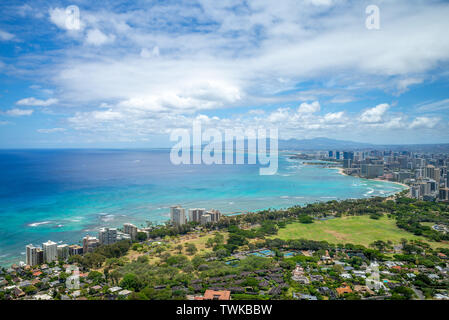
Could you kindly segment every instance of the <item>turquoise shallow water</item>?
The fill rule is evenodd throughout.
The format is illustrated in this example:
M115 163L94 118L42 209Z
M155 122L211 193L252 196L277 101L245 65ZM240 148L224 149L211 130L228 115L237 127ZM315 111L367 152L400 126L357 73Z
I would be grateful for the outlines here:
M193 165L175 166L170 163L168 150L22 150L20 151L0 151L0 217L2 221L0 228L0 265L7 265L24 259L25 244L31 243L38 245L47 240L76 244L86 234L96 235L98 228L105 226L120 226L125 222L131 222L137 225L145 225L146 221L163 222L169 219L168 206L178 203L186 208L193 207L216 208L226 214L230 214L270 208L280 208L320 201L388 195L403 190L401 186L396 184L362 179L340 175L338 170L306 165L296 160L289 159L286 154L280 156L278 174L271 176L260 176L258 165Z

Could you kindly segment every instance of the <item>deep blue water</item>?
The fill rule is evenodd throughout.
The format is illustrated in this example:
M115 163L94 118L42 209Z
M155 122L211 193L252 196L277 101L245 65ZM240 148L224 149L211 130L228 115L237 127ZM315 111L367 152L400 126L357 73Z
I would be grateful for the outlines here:
M18 150L9 151L1 150L0 158L0 265L7 265L24 259L25 245L31 243L38 245L47 240L76 244L86 234L96 235L99 227L106 226L120 226L125 222L131 222L137 225L146 225L146 221L161 222L168 220L168 207L177 203L187 208L192 207L216 208L227 214L270 208L278 208L318 201L326 201L334 199L359 198L389 194L402 190L400 186L390 183L366 180L340 175L337 170L304 165L299 161L288 159L287 155L280 156L278 174L271 176L260 176L258 165L189 165L175 166L170 163L168 150Z

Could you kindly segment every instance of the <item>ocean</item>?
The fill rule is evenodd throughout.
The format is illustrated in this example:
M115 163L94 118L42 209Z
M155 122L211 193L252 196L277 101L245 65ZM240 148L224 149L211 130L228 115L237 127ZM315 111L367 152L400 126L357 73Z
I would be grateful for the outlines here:
M169 219L169 206L179 204L187 209L196 207L218 209L225 214L233 214L270 208L281 208L321 201L389 195L402 190L402 186L392 183L361 179L339 174L338 170L302 164L299 160L289 159L288 154L280 153L278 174L270 176L260 176L258 165L172 165L169 158L169 150L162 149L144 150L102 150L85 149L81 150L0 150L0 265L5 266L25 260L25 246L29 244L40 245L48 239L60 243L77 244L85 234L97 235L98 229L104 226L119 227L127 221L139 226L146 226L147 221L162 223Z

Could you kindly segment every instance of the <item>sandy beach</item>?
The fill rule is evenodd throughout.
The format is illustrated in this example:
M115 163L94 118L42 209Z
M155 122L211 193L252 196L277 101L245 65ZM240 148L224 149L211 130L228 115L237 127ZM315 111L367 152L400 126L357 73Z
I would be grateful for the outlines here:
M410 186L406 185L406 184L394 181L380 179L378 178L366 178L360 177L358 178L365 179L379 181L384 182L388 182L392 183L405 187L406 189L410 189ZM339 167L335 167L330 169L337 169L339 174L346 176L348 176L344 171L344 169ZM354 176L357 177L359 176Z

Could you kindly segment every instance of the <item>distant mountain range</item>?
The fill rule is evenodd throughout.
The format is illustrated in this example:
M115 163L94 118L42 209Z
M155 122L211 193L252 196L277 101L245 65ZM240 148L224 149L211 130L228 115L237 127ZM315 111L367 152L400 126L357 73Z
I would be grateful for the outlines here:
M415 144L393 145L382 145L365 143L350 141L330 139L328 138L315 138L311 139L304 139L300 140L296 139L283 140L279 140L279 150L302 150L306 151L333 150L345 150L350 151L370 149L383 150L402 151L425 152L433 152L437 153L444 152L449 152L449 143L441 144Z

